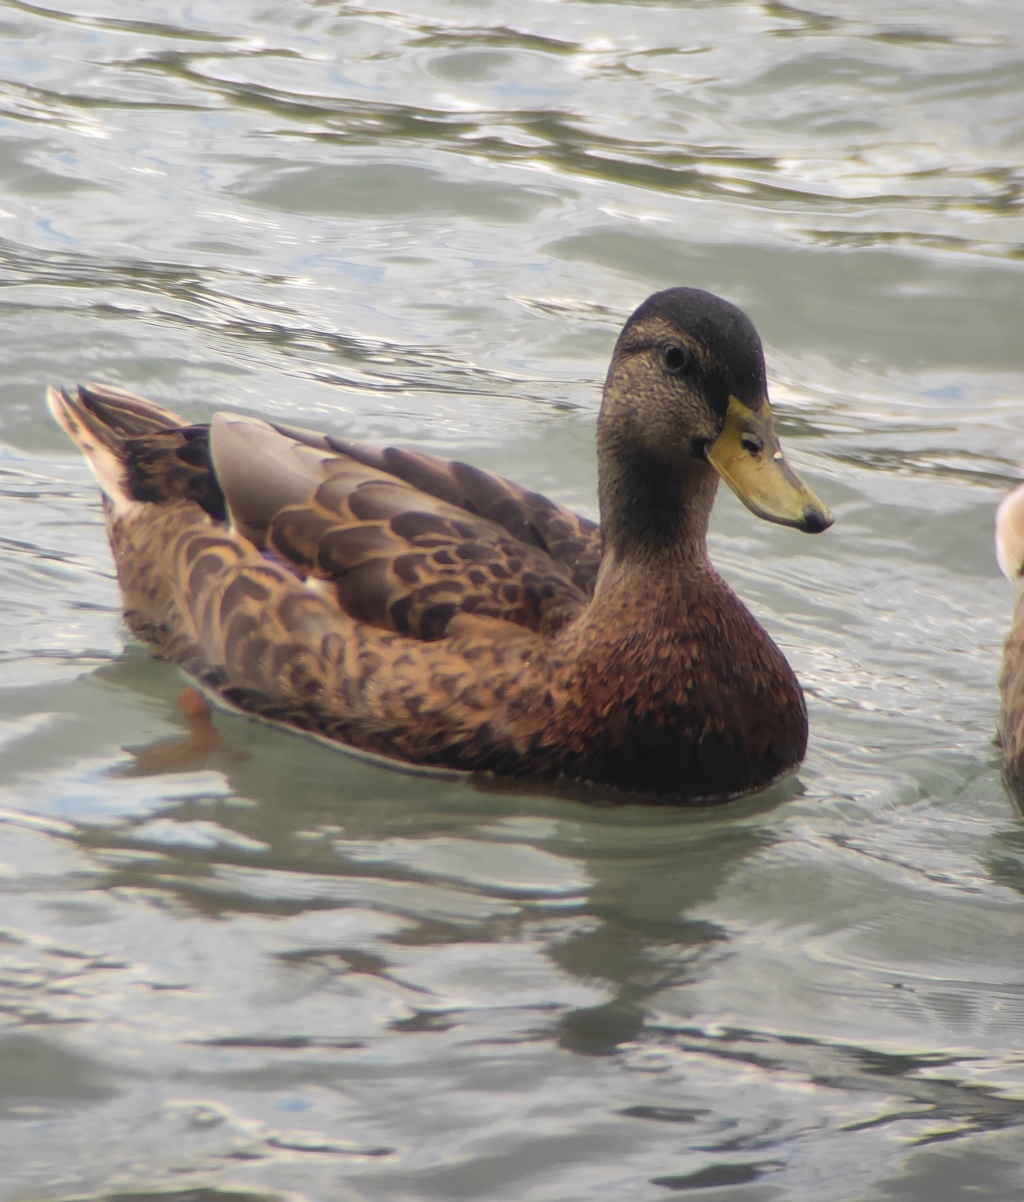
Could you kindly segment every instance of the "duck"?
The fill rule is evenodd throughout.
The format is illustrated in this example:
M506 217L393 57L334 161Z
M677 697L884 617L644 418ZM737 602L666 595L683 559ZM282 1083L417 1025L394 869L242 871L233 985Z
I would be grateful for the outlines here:
M995 519L995 546L997 562L1002 572L1015 585L1016 603L1010 627L1004 643L1000 683L1001 705L997 728L997 742L1001 749L1004 780L1010 792L1024 803L1024 482L1010 492L997 507Z
M383 447L226 410L199 425L117 386L93 384L48 389L51 413L89 462L98 481L128 629L224 705L413 771L467 774L477 782L541 792L580 791L674 804L715 803L758 790L799 767L807 746L808 718L801 686L782 652L708 560L707 528L720 479L758 518L816 534L832 526L833 516L786 460L773 424L762 344L750 319L736 305L701 289L677 286L653 294L632 313L615 342L596 429L599 523L526 488L471 465L400 447Z

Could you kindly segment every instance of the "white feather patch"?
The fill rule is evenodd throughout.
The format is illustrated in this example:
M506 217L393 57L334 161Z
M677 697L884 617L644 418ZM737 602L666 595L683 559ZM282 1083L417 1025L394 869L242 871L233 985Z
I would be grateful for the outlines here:
M1024 570L1024 484L1021 484L1003 500L996 511L995 528L995 542L996 558L1004 575L1013 582L1019 591L1024 589L1022 574Z

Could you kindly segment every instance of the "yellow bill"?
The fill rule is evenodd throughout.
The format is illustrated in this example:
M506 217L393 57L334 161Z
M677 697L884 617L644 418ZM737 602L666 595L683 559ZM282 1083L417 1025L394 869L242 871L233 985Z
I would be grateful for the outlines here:
M812 533L822 532L833 524L835 517L787 463L773 425L771 410L767 400L756 412L734 397L730 397L724 429L707 450L707 459L748 508L761 518Z

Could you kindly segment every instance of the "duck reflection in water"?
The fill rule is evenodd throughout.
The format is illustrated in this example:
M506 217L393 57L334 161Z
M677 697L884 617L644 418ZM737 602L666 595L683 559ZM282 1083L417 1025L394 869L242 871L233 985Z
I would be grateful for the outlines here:
M110 775L123 776L140 776L193 771L208 767L218 767L248 758L247 753L223 740L214 722L211 708L199 691L193 687L185 687L178 696L178 706L189 728L189 734L160 739L148 744L123 748L133 758L130 762L116 765L110 769Z

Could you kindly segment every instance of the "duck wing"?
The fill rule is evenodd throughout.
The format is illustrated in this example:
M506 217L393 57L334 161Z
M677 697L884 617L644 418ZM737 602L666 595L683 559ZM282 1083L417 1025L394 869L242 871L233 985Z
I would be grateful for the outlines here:
M501 621L549 636L578 614L589 598L599 553L597 528L534 494L475 469L389 448L380 450L233 414L217 413L211 425L209 447L213 473L223 493L231 526L263 550L303 574L332 584L340 608L359 621L428 641L448 636L453 619L467 615Z
M402 481L422 494L448 503L470 516L486 518L523 543L546 553L553 561L568 568L574 584L589 597L593 592L602 551L599 525L535 492L524 488L507 479L462 462L442 459L425 453L313 433L300 428L274 423L274 429L303 443L334 452Z
M467 631L471 617L482 635L489 619L491 636L500 636L495 621L550 635L574 617L592 594L602 548L597 525L529 490L465 464L389 447L383 448L228 413L218 413L210 426L189 424L185 419L123 389L92 384L59 394L54 412L75 441L90 443L109 497L118 492L124 501L195 501L215 523L228 522L267 557L281 562L301 577L328 581L340 607L356 620L428 641Z

